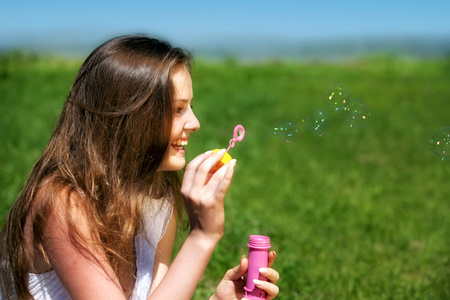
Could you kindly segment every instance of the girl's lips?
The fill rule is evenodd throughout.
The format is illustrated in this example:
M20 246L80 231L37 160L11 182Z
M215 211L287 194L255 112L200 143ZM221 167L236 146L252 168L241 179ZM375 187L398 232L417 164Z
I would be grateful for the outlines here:
M186 139L176 139L178 140L174 140L171 144L171 146L178 150L183 150L186 145L188 144L188 140Z

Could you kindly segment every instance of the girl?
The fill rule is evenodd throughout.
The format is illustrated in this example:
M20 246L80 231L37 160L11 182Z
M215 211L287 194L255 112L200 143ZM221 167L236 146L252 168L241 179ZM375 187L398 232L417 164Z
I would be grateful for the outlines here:
M143 36L124 36L107 41L92 52L79 70L50 142L36 163L21 193L12 208L1 233L1 291L4 299L190 299L215 247L223 234L224 218L223 201L231 181L236 160L231 161L211 176L209 172L223 155L223 151L216 153L206 152L193 159L186 168L182 183L177 172L185 166L185 150L190 134L199 129L200 125L191 108L193 96L190 72L190 58L187 53L164 42ZM228 271L211 299L242 299L243 277L246 272L248 262L244 257L238 266ZM187 209L191 231L174 260L170 265L176 230L176 216L181 217L183 208ZM269 267L261 271L269 281L256 283L273 299L278 293L278 273ZM270 266L276 257L272 251L269 262Z

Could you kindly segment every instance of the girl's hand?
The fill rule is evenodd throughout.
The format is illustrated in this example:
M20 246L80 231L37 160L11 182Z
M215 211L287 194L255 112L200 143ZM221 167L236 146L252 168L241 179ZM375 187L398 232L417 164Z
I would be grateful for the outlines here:
M239 265L227 271L224 277L217 287L215 293L209 300L239 300L244 299L244 288L246 284L245 274L246 274L248 267L248 259L243 256ZM266 292L266 300L270 300L276 297L279 292L279 288L275 285L279 278L278 272L271 268L272 265L276 257L276 253L272 250L269 254L269 259L268 268L263 268L260 270L262 275L267 278L267 281L255 282L257 287Z
M233 175L236 160L232 160L221 168L211 176L210 171L217 162L223 157L225 150L223 149L215 153L209 151L198 156L189 163L186 168L181 188L181 193L184 199L189 216L191 227L191 232L199 233L212 240L217 243L223 235L224 219L224 199Z

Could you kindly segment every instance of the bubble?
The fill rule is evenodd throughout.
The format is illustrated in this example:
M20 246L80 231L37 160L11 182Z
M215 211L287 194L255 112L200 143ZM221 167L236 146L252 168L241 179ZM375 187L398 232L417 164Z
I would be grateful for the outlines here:
M430 139L430 143L432 152L433 152L436 157L443 161L448 160L450 160L450 127L443 127L445 128L441 128L434 132L434 133Z
M371 117L371 113L369 108L365 102L361 100L356 99L352 99L346 104L344 111L344 118L347 123L352 127L357 127L361 128L366 126Z
M271 133L275 136L280 138L288 143L290 143L296 140L299 136L299 132L297 124L293 121L292 121L283 120L275 122L272 126Z
M335 84L330 87L325 94L326 102L330 109L334 111L343 111L345 106L350 99L350 95L347 89L343 86L339 84Z
M332 121L331 116L328 110L314 109L309 113L307 120L308 118L308 129L316 136L322 136L330 126Z

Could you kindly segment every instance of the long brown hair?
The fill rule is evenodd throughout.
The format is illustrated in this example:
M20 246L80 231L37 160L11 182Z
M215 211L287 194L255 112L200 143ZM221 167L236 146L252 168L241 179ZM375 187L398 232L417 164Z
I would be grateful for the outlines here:
M188 53L165 42L142 35L132 35L112 39L99 46L88 57L80 68L50 141L43 153L36 163L22 191L15 202L0 235L1 285L3 297L12 298L15 293L21 299L31 298L28 288L28 274L32 265L29 259L31 250L25 243L25 224L30 211L34 210L32 222L33 241L44 257L43 236L47 216L52 209L57 195L68 189L67 202L73 193L81 194L83 212L87 213L89 226L99 233L103 248L116 274L120 274L125 263L135 266L134 238L142 224L141 206L146 199L175 199L178 207L183 207L179 192L180 180L177 172L158 171L168 145L172 126L174 90L171 78L171 71L176 66L183 65L190 71L191 59ZM68 216L69 227L78 246L87 245L78 231L74 220ZM39 187L46 181L46 195L38 205L33 202Z

